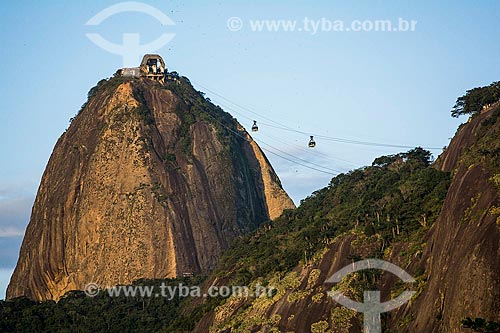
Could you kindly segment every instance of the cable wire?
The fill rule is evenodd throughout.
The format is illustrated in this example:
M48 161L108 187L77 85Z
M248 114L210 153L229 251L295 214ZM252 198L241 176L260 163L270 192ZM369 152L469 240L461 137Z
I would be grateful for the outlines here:
M395 148L412 149L416 146L406 145L394 144L365 141L347 139L336 137L327 136L315 133L301 131L293 128L284 124L277 122L272 119L262 115L248 108L230 100L223 96L206 87L205 86L193 81L192 82L198 86L214 95L239 108L269 121L277 125L272 125L267 123L261 122L260 123L267 126L282 130L289 131L309 136L312 135L322 140L330 141L347 144L352 144L369 146L382 147ZM432 150L440 150L443 148L435 147L422 147L423 149ZM252 119L245 116L247 118L252 120Z
M289 142L285 142L274 137L266 134L263 135L265 135L288 146L294 146L304 151L308 149L297 145L291 144ZM354 166L358 166L360 165L349 161L338 158L333 158L350 164ZM225 108L223 109L229 110L235 113L240 114L240 113L232 108L225 105L221 105ZM261 141L266 145L270 146L262 140L257 138L252 138L258 142ZM307 153L315 153L321 155L313 150L309 149ZM323 157L327 157L325 158L330 159L328 155L322 156ZM305 162L307 162L314 165L315 163L307 161ZM340 172L337 170L330 169L331 170L336 172ZM249 118L243 115L247 119L251 120L251 118ZM328 168L321 166L323 168L328 169L330 168ZM274 148L278 151L280 149ZM298 158L294 156L295 158L299 159L301 158Z
M325 167L316 164L296 157L280 150L265 143L264 144L284 154L293 157L288 158L263 147L259 147L263 150L271 154L279 157L293 163L316 171L335 176L342 172ZM234 134L246 141L250 143L252 141L227 126L211 115L212 114L206 113L214 120L229 131ZM310 164L318 166L324 169L334 171L335 173L323 170L298 162L292 158L297 159L305 162Z

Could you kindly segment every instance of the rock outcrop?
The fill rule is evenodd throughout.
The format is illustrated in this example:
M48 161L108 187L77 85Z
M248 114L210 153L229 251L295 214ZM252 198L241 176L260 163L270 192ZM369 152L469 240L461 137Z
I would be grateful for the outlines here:
M231 116L212 104L192 88L187 78L179 78L164 85L145 79L115 77L101 83L89 93L89 101L74 119L66 132L59 138L43 175L22 246L18 263L7 290L7 298L23 296L38 300L58 299L69 290L82 289L90 282L103 286L126 284L140 278L164 278L193 273L207 273L214 268L222 251L234 238L254 229L262 222L279 216L283 210L294 206L264 154L250 136Z
M462 125L446 150L437 161L436 166L444 171L454 171L454 176L440 215L427 237L427 246L423 257L424 265L429 279L425 289L415 303L406 310L414 320L407 331L412 332L463 332L461 321L467 317L477 317L500 321L500 220L498 216L500 203L500 182L496 185L493 177L500 177L489 164L488 160L498 160L500 124L499 108L492 108L476 116L467 123Z

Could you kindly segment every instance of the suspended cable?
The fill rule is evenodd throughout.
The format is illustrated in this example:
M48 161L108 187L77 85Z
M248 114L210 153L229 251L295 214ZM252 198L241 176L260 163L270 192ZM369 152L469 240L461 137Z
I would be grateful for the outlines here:
M194 83L199 86L203 89L235 106L240 108L263 119L265 119L277 125L268 124L260 121L261 124L278 129L289 131L309 136L312 135L322 140L330 141L348 144L352 144L369 146L382 147L394 148L411 149L416 147L415 146L383 143L347 139L327 136L315 133L301 131L293 128L284 124L279 123L244 106L232 101L208 88L196 82L192 81ZM440 150L443 148L437 147L421 147L428 150ZM245 118L252 119L247 117Z
M296 157L280 150L265 143L264 144L282 153L283 154L291 156L292 158L300 160L310 164L318 166L324 169L333 171L334 173L327 171L321 170L311 166L302 163L287 157L283 156L268 149L261 147L260 148L265 151L271 154L279 157L293 163L316 171L335 176L342 172L325 167L316 164ZM209 116L222 126L232 133L236 135L246 141L250 143L252 141L227 126L211 115L211 114L207 113Z
M414 146L404 145L400 145L381 143L362 141L347 139L332 137L312 133L315 137L324 140L328 141L332 141L342 143L362 145L381 147L398 148L410 149L415 148ZM310 135L310 133L297 130L290 129L280 126L275 126L270 124L262 123L261 124L274 128L283 130L287 131L291 131L302 134L306 135ZM428 150L437 150L443 148L431 147L421 147Z
M270 135L264 134L262 135L264 135L274 139L275 140L290 146L294 146L304 151L315 154L320 155L322 155L313 150L305 148L301 146L295 145L288 142L285 142ZM354 166L358 166L360 165L349 161L338 158L334 158L331 160L335 159L348 163ZM227 110L229 110L235 113L240 114L239 112L230 107L227 106L223 104L221 105ZM242 114L241 115L244 117L248 119L253 121L252 118L247 117ZM327 157L325 158L330 159L331 158L327 155L321 157ZM261 140L257 138L253 139L257 141L261 141ZM307 162L313 164L315 163L309 162ZM333 171L337 172L339 171L335 170Z
M320 172L331 175L336 176L339 174L337 173L333 173L321 170L318 169L292 160L280 155L269 150L264 148L261 148L268 153L275 155L281 158L291 162L295 164L300 165L307 168Z
M344 159L328 155L318 152L315 150L306 148L302 146L293 143L287 142L266 133L262 133L258 136L262 135L270 138L286 145L292 146L304 152L316 155L317 156L324 159L330 160L333 162L338 162L338 161L350 164L353 166L358 167L361 165L359 163L355 163ZM254 137L254 140L259 141L259 138Z
M230 100L219 94L200 84L193 81L190 82L192 82L199 86L203 89L209 92L214 95L215 95L229 103L244 110L253 114L260 117L260 118L265 119L271 122L281 126L285 126L292 130L294 129L292 128L281 124L277 122L272 119L262 115L248 108Z
M283 154L290 156L296 159L310 164L319 167L323 168L323 169L332 171L337 173L341 173L342 171L337 170L326 167L300 158L285 152L266 143L261 140L260 139L260 143L266 146L276 150Z

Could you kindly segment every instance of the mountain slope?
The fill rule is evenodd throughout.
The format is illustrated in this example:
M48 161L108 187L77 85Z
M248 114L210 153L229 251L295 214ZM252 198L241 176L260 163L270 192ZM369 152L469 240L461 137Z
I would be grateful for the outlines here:
M221 265L206 285L254 285L258 283L275 287L277 291L272 298L245 298L231 297L206 313L195 328L193 332L359 332L362 326L362 316L340 306L325 293L333 287L353 299L362 302L364 290L381 290L384 302L400 289L394 276L369 271L362 274L354 274L338 285L324 284L326 280L337 271L355 261L364 258L382 258L405 268L422 255L425 244L424 238L429 228L437 219L450 182L450 174L437 170L430 165L430 153L418 148L405 153L382 157L375 160L372 166L353 171L333 178L328 187L315 192L295 210L286 212L267 229L262 228L244 241L238 242L225 252ZM413 271L419 285L424 285L424 272Z
M206 274L214 268L222 251L234 238L254 229L263 221L276 218L285 209L294 207L260 148L231 116L209 102L193 89L186 78L178 78L163 85L147 79L131 79L118 76L101 82L89 92L89 99L65 133L59 138L42 178L17 265L8 288L7 297L27 296L37 300L58 299L69 290L80 289L92 282L104 286L129 283L139 278L167 278L189 273ZM233 135L230 131L238 131L245 140Z
M331 287L362 303L364 290L381 290L383 301L396 297L404 288L393 275L368 271L362 274L353 274L337 285L325 284L325 279L353 261L365 258L382 258L407 270L418 281L410 288L417 292L410 302L383 317L384 331L389 332L466 332L460 323L467 317L478 317L500 322L500 107L495 107L478 114L461 127L447 149L433 166L429 165L419 149L403 154L378 158L372 166L334 178L327 188L317 191L293 212L288 212L274 222L271 230L260 230L250 238L248 247L242 241L226 252L222 266L206 284L268 284L277 287L277 293L270 299L252 299L230 298L203 316L194 332L360 332L362 325L362 316L335 303L326 293ZM270 256L263 264L257 259ZM450 184L449 171L453 172Z

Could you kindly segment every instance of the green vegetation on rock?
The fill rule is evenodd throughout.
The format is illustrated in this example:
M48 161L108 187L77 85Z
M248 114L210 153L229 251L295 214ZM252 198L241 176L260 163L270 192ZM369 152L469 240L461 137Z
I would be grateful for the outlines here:
M452 110L451 109L451 114L453 117L457 117L461 115L469 114L474 115L480 113L484 106L498 102L500 99L500 82L494 82L487 86L483 87L479 87L467 90L466 94L458 98Z

